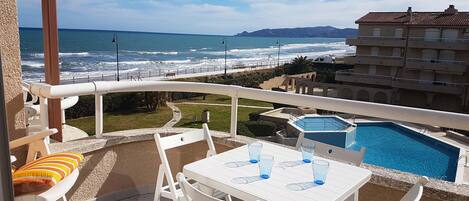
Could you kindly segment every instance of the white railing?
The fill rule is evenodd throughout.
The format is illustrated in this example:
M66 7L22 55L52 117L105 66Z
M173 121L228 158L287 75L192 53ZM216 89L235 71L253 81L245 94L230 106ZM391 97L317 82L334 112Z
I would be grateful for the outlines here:
M393 59L400 60L404 58L400 56L394 56L378 55L368 55L360 54L356 54L354 55L350 55L353 57L362 57L377 58L389 59Z
M463 65L467 62L464 61L450 60L429 59L415 58L410 58L406 59L409 61L413 61L429 63L440 64L456 64Z
M403 40L407 39L403 37L387 36L359 36L356 38L361 39L359 38L370 39L386 40Z
M413 41L417 41L434 42L444 42L461 43L468 43L469 41L469 39L453 38L437 38L413 37L409 37L409 40Z
M146 81L136 82L122 81L120 82L112 81L99 82L52 86L52 85L40 83L32 83L30 86L30 91L41 98L41 108L47 108L47 99L86 95L95 95L96 136L100 137L103 132L103 95L110 93L155 91L170 92L186 92L225 95L232 97L231 114L231 125L230 132L232 136L236 135L237 118L238 98L242 98L307 107L316 108L320 109L387 119L431 125L465 130L469 130L469 115L465 114L399 106L365 102L325 97L281 92L249 88L231 85L226 85L202 83L169 81ZM47 127L48 123L47 112L42 112L41 116L43 127Z

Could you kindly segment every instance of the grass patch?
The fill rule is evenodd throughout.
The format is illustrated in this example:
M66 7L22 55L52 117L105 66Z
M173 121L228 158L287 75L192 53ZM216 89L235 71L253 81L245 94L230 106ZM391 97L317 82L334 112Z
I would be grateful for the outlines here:
M206 95L206 99L204 100L203 101L203 96L199 96L185 99L182 99L175 101L176 103L185 102L207 103L226 104L231 104L231 97L227 96L219 95ZM238 104L243 105L255 106L268 107L272 107L272 103L254 100L248 99L242 99L242 98L238 100Z
M104 122L104 133L124 130L144 128L154 128L161 127L165 124L172 119L172 110L168 107L162 107L153 112L122 113L117 114L113 113L105 113L103 118ZM67 124L78 128L84 131L90 135L95 135L95 116L89 116L87 117L67 120Z
M175 127L202 128L201 127L201 115L203 110L208 109L210 112L210 121L208 125L211 130L215 130L219 131L228 132L230 131L230 125L231 107L217 106L193 105L177 105L178 108L180 108L182 114L182 118L180 122ZM247 108L238 108L238 122L243 121L249 120L249 113L259 111L265 109Z

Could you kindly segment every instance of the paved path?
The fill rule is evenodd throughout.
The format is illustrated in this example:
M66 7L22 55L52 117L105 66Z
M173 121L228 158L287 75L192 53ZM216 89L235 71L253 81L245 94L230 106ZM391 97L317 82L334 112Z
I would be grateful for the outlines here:
M166 102L167 106L172 109L173 114L173 118L162 127L163 128L171 128L175 125L180 121L182 117L181 112L179 108L175 106L175 104L171 102Z
M181 104L188 105L201 105L218 106L231 107L231 104L226 104L210 103L206 103L188 102L179 102L181 103L176 103L174 104L181 105ZM273 107L256 106L244 105L238 105L238 107L248 108L265 109L273 109Z

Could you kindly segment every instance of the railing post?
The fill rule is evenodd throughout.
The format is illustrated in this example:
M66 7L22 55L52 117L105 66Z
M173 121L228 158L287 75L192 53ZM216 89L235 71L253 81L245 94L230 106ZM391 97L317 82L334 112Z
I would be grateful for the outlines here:
M95 94L95 134L97 138L101 138L103 133L103 95L101 94Z
M237 122L238 104L238 99L237 94L236 96L232 96L231 105L231 120L230 131L231 137L235 138L237 131Z
M40 114L41 130L47 130L49 127L49 123L48 106L48 102L47 98L41 97L40 98ZM48 145L50 142L50 138L48 135L45 139L45 141Z

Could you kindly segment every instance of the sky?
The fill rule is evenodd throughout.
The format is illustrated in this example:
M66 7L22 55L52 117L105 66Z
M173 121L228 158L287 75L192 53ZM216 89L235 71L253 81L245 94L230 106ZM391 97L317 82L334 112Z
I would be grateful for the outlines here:
M449 4L453 4L461 11L469 11L469 0L57 0L59 28L84 29L117 30L174 33L209 34L231 35L245 31L253 31L266 28L285 28L323 26L328 25L343 28L356 28L355 20L371 11L406 11L408 6L412 6L414 11L443 11ZM18 0L19 23L21 27L41 27L41 9L40 0Z

